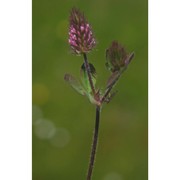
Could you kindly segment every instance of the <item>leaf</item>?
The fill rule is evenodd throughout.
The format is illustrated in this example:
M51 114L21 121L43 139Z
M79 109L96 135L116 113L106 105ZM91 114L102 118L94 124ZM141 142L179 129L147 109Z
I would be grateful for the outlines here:
M119 71L114 71L116 72L112 73L107 82L107 84L106 88L108 89L113 87L119 78L121 74L120 73Z
M89 100L92 104L99 105L99 102L95 100L95 98L90 94L87 95L87 96Z
M67 83L71 85L73 88L74 89L79 93L82 95L86 95L86 92L82 86L79 82L79 81L76 80L73 76L69 74L65 74L64 79Z
M92 90L91 87L89 80L89 78L85 67L84 62L81 67L81 79L83 84L85 88L88 93L91 93ZM94 67L91 63L89 63L91 76L94 87L95 87L96 81L96 71Z

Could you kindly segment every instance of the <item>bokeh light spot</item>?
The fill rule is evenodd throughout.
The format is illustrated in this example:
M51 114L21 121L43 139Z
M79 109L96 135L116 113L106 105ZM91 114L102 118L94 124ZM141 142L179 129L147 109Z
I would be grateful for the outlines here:
M32 96L32 100L34 104L41 105L45 104L48 100L49 98L49 92L48 88L43 84L38 83L34 84L33 85L32 90L33 94Z
M55 133L54 135L50 140L51 144L57 147L61 148L65 146L69 143L70 139L70 134L68 130L64 128L57 128Z
M55 133L56 130L54 125L51 121L44 119L41 119L37 120L37 121L35 125L35 133L38 138L43 139L49 139L53 137Z
M38 121L40 119L44 116L43 115L42 111L39 106L33 105L32 108L32 122L34 126Z
M119 176L119 174L115 172L110 172L112 173L109 173L105 176L103 180L123 180L121 176L120 174Z

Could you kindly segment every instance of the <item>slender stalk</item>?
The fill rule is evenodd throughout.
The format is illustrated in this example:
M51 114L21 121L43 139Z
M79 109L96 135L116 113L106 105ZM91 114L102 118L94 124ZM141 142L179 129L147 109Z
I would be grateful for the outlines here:
M101 103L103 103L106 99L110 92L113 87L112 85L110 88L108 88L101 100Z
M95 158L97 146L98 138L99 125L100 115L100 107L98 106L96 106L96 114L95 127L94 131L93 142L91 152L89 164L87 178L87 180L91 180L92 174L93 169L94 165Z
M120 78L121 74L119 74L119 76L117 78L106 91L104 95L103 96L100 101L101 103L102 104L106 99L112 89L119 78Z
M86 53L83 53L84 60L85 68L87 72L90 85L94 96L95 98L95 90L92 79L91 74L91 72L87 57Z

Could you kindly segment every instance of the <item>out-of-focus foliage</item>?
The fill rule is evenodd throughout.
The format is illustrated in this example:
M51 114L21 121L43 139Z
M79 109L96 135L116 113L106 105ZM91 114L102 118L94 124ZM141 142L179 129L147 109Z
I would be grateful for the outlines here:
M148 43L147 0L93 0L89 1L71 0L33 0L33 63L33 80L32 84L33 90L33 150L33 180L85 180L88 164L95 117L95 108L87 99L77 93L71 88L67 84L64 80L64 74L69 72L77 77L80 77L80 69L83 62L83 57L72 55L68 43L68 25L69 13L72 7L78 7L84 12L93 29L98 43L96 47L88 56L90 62L95 66L97 74L97 86L103 89L106 85L107 79L110 75L105 66L105 51L110 45L113 40L118 40L130 52L135 52L135 57L128 67L127 71L123 74L115 88L118 92L111 102L107 105L103 106L100 124L100 132L96 162L93 176L93 180L147 180L147 158L148 109L147 98L148 80Z

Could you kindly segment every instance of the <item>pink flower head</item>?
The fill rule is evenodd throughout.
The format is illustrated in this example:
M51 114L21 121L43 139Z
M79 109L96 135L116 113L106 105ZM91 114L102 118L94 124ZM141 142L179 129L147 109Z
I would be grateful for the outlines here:
M81 54L86 53L92 50L96 44L96 42L92 32L91 27L85 18L83 13L81 13L78 9L74 8L71 11L70 18L69 35L69 43L73 52L77 54Z

